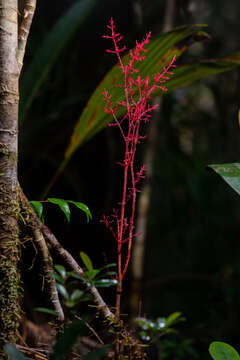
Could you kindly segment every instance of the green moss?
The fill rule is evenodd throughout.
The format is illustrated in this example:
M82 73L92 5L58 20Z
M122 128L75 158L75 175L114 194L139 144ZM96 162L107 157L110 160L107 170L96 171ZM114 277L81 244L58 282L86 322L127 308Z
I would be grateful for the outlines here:
M15 343L18 338L18 329L22 313L19 305L22 292L20 285L20 276L17 264L20 256L20 250L18 234L18 228L19 206L12 193L8 190L6 185L2 182L0 182L0 349L1 359L6 358L3 354L3 347L7 342Z
M17 341L18 335L18 326L21 314L21 310L19 304L19 299L22 292L20 285L20 277L16 265L6 258L2 258L0 265L0 349L2 349L4 345L9 342L14 343Z

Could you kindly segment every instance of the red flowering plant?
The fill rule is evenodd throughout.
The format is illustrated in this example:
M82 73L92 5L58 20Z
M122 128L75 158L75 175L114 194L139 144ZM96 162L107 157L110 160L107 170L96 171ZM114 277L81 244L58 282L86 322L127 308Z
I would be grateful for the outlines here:
M151 79L149 76L142 78L136 66L138 62L144 61L146 56L144 55L147 51L145 47L149 42L151 35L150 31L141 42L136 41L136 45L134 50L130 50L127 64L123 63L122 54L126 48L125 46L121 47L119 44L123 37L116 30L112 17L108 26L110 30L110 35L103 35L104 38L112 40L113 44L113 50L105 50L109 53L116 54L123 77L123 83L118 85L123 89L123 99L115 104L111 103L111 96L106 89L104 89L105 111L113 116L113 122L108 126L115 126L119 128L123 141L125 147L124 158L120 164L123 169L123 181L122 198L119 209L113 209L113 213L109 216L104 215L102 221L111 232L117 244L117 256L118 266L117 277L118 283L116 299L116 318L120 317L120 307L122 288L122 282L128 268L134 235L134 221L136 205L137 185L144 176L145 166L143 165L137 172L135 169L135 158L137 146L145 138L142 125L148 122L151 116L151 112L160 105L150 105L148 102L155 89L159 88L163 91L167 91L165 84L171 74L173 74L171 70L175 67L176 56L173 57L168 66L165 67ZM120 120L117 115L119 107L124 107L126 110L125 114ZM126 258L124 260L122 249L124 244L127 244Z

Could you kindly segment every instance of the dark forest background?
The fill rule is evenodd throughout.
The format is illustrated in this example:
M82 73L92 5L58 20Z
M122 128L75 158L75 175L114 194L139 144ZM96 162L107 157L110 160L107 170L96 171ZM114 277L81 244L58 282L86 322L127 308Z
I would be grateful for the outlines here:
M165 96L161 102L161 111L153 116L158 117L156 138L152 167L150 205L147 220L147 230L144 260L144 278L141 284L141 314L149 318L164 316L176 311L181 311L186 321L178 326L179 334L169 337L170 345L163 341L171 359L209 358L206 350L212 340L222 340L239 347L240 291L240 197L218 177L207 170L207 165L224 162L237 162L240 157L240 132L238 120L240 78L238 69L217 76L213 76ZM101 37L106 31L106 25L112 15L128 47L134 46L135 39L141 39L147 31L152 30L153 37L160 34L164 26L169 1L157 0L128 1L120 0L101 0L66 45L32 103L20 132L20 154L19 176L25 192L30 200L37 200L62 161L74 126L89 97L104 75L115 62L114 58L105 53L106 43ZM79 260L79 251L85 251L97 267L116 260L116 248L111 236L100 222L103 213L108 213L119 202L121 191L120 173L116 163L121 157L121 144L118 132L111 128L106 128L78 150L50 192L49 196L85 202L92 211L93 221L87 224L83 215L73 209L71 225L67 224L62 213L54 207L47 206L46 222L61 241ZM208 24L207 32L212 36L211 40L191 47L178 62L189 63L206 58L214 58L229 55L239 50L239 28L240 4L238 0L177 0L172 2L173 10L170 14L171 27L189 24ZM75 0L42 0L38 2L28 45L24 68L28 67L39 45L47 35L49 30ZM23 261L25 270L26 292L36 274L34 268L29 270L35 252L30 246ZM44 295L38 294L37 286L25 305L29 317L36 318L34 306L44 306ZM125 313L132 313L129 301L131 294L131 275L129 274L123 299ZM105 293L111 303L113 295L110 290ZM148 143L138 157L144 157ZM183 348L184 356L176 352ZM176 344L175 350L171 350L171 344ZM192 354L188 354L187 348L192 348Z

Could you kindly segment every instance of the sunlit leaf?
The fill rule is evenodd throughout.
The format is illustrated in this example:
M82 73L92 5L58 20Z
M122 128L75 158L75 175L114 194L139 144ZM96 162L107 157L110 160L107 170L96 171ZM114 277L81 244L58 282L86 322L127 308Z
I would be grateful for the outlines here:
M41 202L37 201L30 201L30 203L35 211L39 218L41 219L43 211L43 206Z
M70 222L70 209L67 201L62 199L56 198L48 198L47 200L51 203L58 205L65 215L67 219L68 222Z
M53 310L46 308L40 307L35 308L36 311L49 314L51 315L58 316L58 313Z
M210 354L214 360L240 360L240 357L238 353L233 347L226 343L222 342L214 342L210 344L209 350Z
M68 200L68 203L74 204L75 206L85 212L85 213L87 217L87 222L89 222L89 220L92 220L92 215L90 211L90 210L87 205L83 204L83 203L70 200Z
M80 255L83 262L86 267L90 272L93 271L93 265L91 260L87 254L83 252L80 252Z
M96 0L82 0L80 1L76 1L69 10L65 11L64 15L60 18L53 28L48 30L47 35L38 49L35 54L32 61L25 71L22 78L21 83L20 111L19 116L21 122L31 104L39 88L43 82L63 48L74 33L85 20L97 3Z
M229 163L227 164L219 164L207 165L211 168L220 176L240 195L240 163Z

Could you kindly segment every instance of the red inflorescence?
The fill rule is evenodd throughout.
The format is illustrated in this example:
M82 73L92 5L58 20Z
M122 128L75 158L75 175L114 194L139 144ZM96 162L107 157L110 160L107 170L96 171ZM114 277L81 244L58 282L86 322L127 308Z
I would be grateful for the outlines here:
M159 88L163 91L168 91L164 85L172 74L171 70L175 67L176 56L173 57L168 66L164 67L161 72L155 75L151 82L149 76L143 78L139 75L133 75L139 72L136 66L137 62L144 61L147 50L144 46L148 44L151 36L151 31L146 36L140 43L136 41L135 49L129 51L129 62L125 66L122 60L122 53L126 50L125 46L119 48L119 43L123 38L116 30L112 17L108 26L110 30L110 35L105 35L102 37L112 40L114 46L113 50L105 50L109 53L114 53L117 57L124 80L123 85L118 85L123 88L124 96L124 100L114 105L111 101L111 95L104 89L105 112L112 114L114 122L108 126L117 126L120 130L125 146L124 160L121 163L124 172L123 179L123 188L122 199L119 211L114 210L110 217L104 215L102 221L111 232L117 243L118 251L118 280L120 284L127 270L128 266L130 260L134 227L134 221L137 189L136 187L139 182L144 176L145 167L144 164L137 173L134 168L134 163L137 144L146 137L141 134L141 124L147 122L151 116L151 112L159 106L157 105L149 105L148 102L154 90ZM122 265L122 245L128 242L128 248L126 258ZM126 114L119 120L117 116L117 111L121 105L126 108ZM129 209L130 215L126 217L127 207L131 208ZM123 126L123 122L128 124Z

